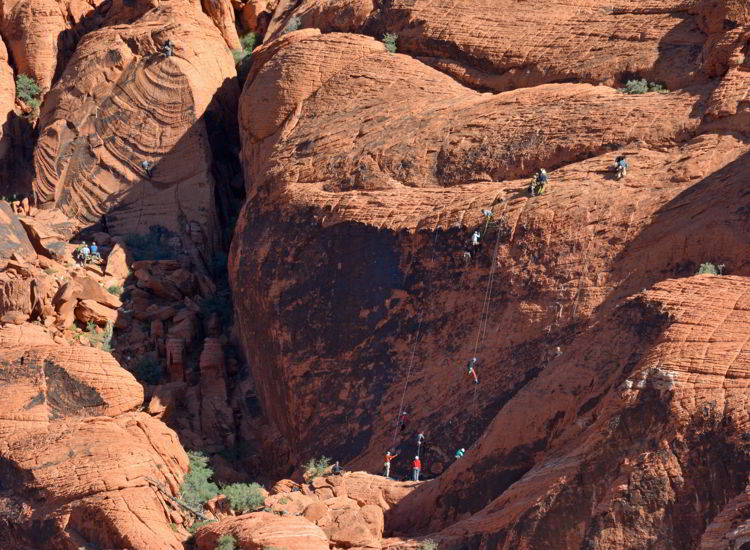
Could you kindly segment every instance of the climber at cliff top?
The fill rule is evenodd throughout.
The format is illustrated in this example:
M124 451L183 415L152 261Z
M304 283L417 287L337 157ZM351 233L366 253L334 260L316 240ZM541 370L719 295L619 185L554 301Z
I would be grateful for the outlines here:
M544 193L545 187L548 182L548 176L546 171L544 168L540 168L534 175L533 179L530 186L530 192L532 196L540 195Z
M615 170L617 171L618 177L625 177L627 174L627 170L630 166L625 154L616 157L615 164Z
M173 50L174 44L169 38L164 44L162 48L163 55L168 58L172 56L173 54Z
M153 177L152 176L152 172L153 164L147 160L143 160L141 163L141 166L144 170L149 178Z
M475 367L477 362L477 359L478 358L474 357L469 360L467 365L469 374L472 374L474 378L475 384L479 383L478 377L477 376Z
M461 448L457 450L455 454L455 458L458 459L464 456L465 450L464 448Z

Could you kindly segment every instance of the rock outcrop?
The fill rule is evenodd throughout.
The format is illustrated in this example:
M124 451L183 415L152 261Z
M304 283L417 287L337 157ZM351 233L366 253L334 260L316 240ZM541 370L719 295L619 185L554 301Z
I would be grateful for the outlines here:
M426 476L441 474L461 446L473 456L410 495L401 520L385 518L387 535L436 532L450 544L542 548L564 540L564 547L619 548L635 544L637 533L666 547L695 547L711 524L712 541L731 534L717 532L736 517L732 503L746 488L736 475L745 462L744 447L733 443L748 427L733 414L726 436L689 427L698 408L684 404L681 412L656 405L671 385L658 360L643 367L644 378L630 381L655 390L623 406L621 386L656 344L636 331L664 331L650 293L676 295L658 300L667 312L679 307L681 288L702 278L674 283L666 279L693 276L706 261L740 277L750 273L744 174L750 166L743 107L718 119L709 111L722 78L708 83L695 55L672 58L672 53L706 45L696 14L668 9L629 14L662 22L641 46L623 46L622 59L637 60L673 86L691 85L665 94L624 95L608 87L579 83L550 84L493 95L479 93L409 57L387 53L382 44L366 37L305 29L267 42L253 53L253 66L241 100L240 117L248 201L239 220L230 257L230 275L239 330L263 408L290 443L297 463L322 453L360 469L380 470L384 450L395 446L405 458L393 464L396 477L405 476L418 429L428 434L421 453ZM652 454L668 448L680 456L653 468L667 471L692 468L702 444L723 448L730 437L734 466L709 500L719 502L690 533L672 536L684 515L671 506L687 502L665 490L646 495ZM630 479L642 496L614 496L623 481L605 468L628 460ZM550 172L550 186L544 196L529 198L527 177L544 165ZM556 81L554 63L574 66L564 47L549 56L543 47L544 74ZM617 153L627 152L633 165L626 179L616 183L610 168ZM617 418L632 413L641 431L609 437ZM591 82L614 83L620 76L604 64L591 66ZM481 384L476 386L463 365L476 355ZM409 411L410 423L403 432L393 423L403 407ZM636 499L641 511L636 519L620 517ZM713 384L705 373L693 372L691 385ZM631 322L638 338L615 337ZM469 245L473 230L483 233L480 247ZM565 25L543 38L554 44ZM411 521L410 509L423 510L420 521ZM686 442L683 455L673 449L676 440ZM483 218L482 208L493 210L492 220ZM736 393L731 408L745 406ZM667 53L656 59L660 42ZM723 310L710 315L721 323ZM743 278L723 283L743 285Z
M381 549L385 514L397 516L401 513L399 505L419 484L411 482L398 482L362 472L348 472L341 475L330 475L316 477L308 484L297 484L290 480L278 481L265 501L267 512L259 512L233 517L221 517L219 522L200 529L196 537L199 548L212 550L221 535L232 534L241 546L256 547L273 546L299 550L336 548Z
M4 168L6 164L11 149L10 120L14 113L15 103L15 86L13 69L10 67L7 49L4 42L0 44L0 168Z
M232 119L237 95L233 58L218 30L195 3L181 2L160 5L130 24L106 26L83 37L61 77L45 99L40 119L40 138L33 157L37 175L34 189L40 205L54 205L85 223L98 223L104 214L111 234L148 233L148 227L158 225L186 239L181 248L195 247L210 254L215 244L214 180L211 172L212 154L206 131L207 117L217 120ZM161 46L169 38L176 44L175 55L166 59L161 53Z
M34 249L23 227L7 202L0 200L0 260L9 260L14 254L18 254L22 257L27 257L35 255Z
M483 547L541 548L544 540L565 540L565 547L622 548L641 546L646 535L653 545L674 548L739 548L747 539L742 529L728 528L748 490L745 472L750 464L748 397L750 355L744 335L748 321L748 278L705 275L683 279L669 279L624 302L605 320L574 338L568 349L504 406L477 443L433 484L424 487L414 514L395 518L394 529L453 524L443 532L445 545L471 540ZM698 511L693 510L696 495L709 504ZM432 510L420 518L416 510ZM468 512L472 518L459 521Z
M0 474L2 513L0 520L0 540L4 548L124 547L144 550L156 547L178 550L183 546L169 522L182 521L180 512L162 492L178 496L180 482L187 468L187 458L175 434L163 424L144 413L132 412L143 400L143 388L106 353L88 348L51 346L31 347L3 347L0 357L0 404L0 458L4 466Z
M537 372L565 335L597 309L672 274L693 273L702 261L731 262L732 273L744 269L744 213L728 205L739 202L740 175L748 162L748 149L739 136L700 133L701 107L712 90L626 96L606 87L583 84L548 85L496 95L480 94L405 56L387 54L382 45L366 37L305 31L288 34L256 51L252 72L240 106L245 174L250 198L238 223L230 261L237 316L260 396L271 418L306 457L322 444L335 457L350 458L367 451L366 465L378 464L383 451L395 442L392 425L402 398L413 414L414 430L428 423L434 437L447 437L439 462L452 455L451 446L469 443L509 397ZM560 168L551 173L552 194L530 202L524 181L510 179L528 175L541 166ZM480 352L486 359L482 389L477 396L458 365ZM625 185L615 186L609 169L617 149L634 154L634 167ZM464 258L475 228L485 231L484 246ZM329 410L312 398L322 391L339 398ZM485 228L480 208L494 207L494 223ZM445 407L445 393L470 406ZM538 342L541 331L555 333L543 347ZM627 120L627 134L611 120Z

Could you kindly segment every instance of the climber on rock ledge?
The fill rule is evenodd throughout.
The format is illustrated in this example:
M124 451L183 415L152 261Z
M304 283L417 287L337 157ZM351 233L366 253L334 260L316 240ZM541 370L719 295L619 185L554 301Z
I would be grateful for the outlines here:
M384 477L388 478L389 476L390 478L390 473L391 461L399 455L397 454L392 454L392 451L387 451L385 456L384 471Z

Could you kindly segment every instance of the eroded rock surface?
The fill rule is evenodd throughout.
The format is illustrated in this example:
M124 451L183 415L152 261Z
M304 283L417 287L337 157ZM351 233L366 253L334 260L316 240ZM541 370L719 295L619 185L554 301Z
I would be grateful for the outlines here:
M150 225L159 225L179 235L185 235L186 243L211 253L216 239L211 149L208 142L205 117L232 118L237 91L233 60L222 36L197 5L185 2L158 6L131 24L107 26L83 37L62 76L46 98L40 120L40 136L34 157L37 174L34 189L40 204L52 204L84 222L97 223L105 213L111 234L147 233ZM160 47L169 38L176 44L175 55L165 59Z

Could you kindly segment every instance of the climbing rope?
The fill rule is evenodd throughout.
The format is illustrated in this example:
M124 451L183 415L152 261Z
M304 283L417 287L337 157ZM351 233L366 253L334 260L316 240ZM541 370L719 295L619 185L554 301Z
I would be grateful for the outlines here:
M482 311L480 315L480 323L478 329L473 357L476 357L483 329L486 333L486 327L489 319L491 295L491 291L493 284L495 270L497 262L496 259L500 241L501 233L499 230L497 233L497 237L491 260L492 262L487 288L484 297Z
M399 409L391 445L391 449L394 447L401 423L401 418L404 411L403 406L415 358L417 346L420 336L424 313L420 308L418 320L418 325L410 359L401 399L399 405ZM437 236L437 232L440 228L440 225L437 225L435 231L435 236L432 245L432 253L430 261L431 266L434 262ZM425 284L427 294L429 290L429 284Z

